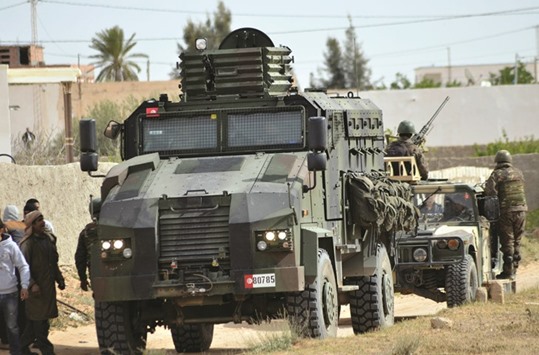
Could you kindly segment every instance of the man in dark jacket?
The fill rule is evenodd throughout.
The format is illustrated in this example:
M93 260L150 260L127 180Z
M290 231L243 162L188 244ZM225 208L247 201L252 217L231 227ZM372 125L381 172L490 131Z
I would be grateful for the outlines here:
M97 241L97 220L99 215L101 204L101 198L95 198L91 200L89 208L92 219L92 222L86 225L79 235L77 247L75 255L75 262L80 281L80 288L85 291L88 291L89 282L88 281L87 269L90 270L91 252L92 245Z
M485 195L490 196L497 196L500 204L500 214L497 225L498 234L500 239L501 249L503 256L503 270L501 274L497 275L497 279L514 279L518 267L521 260L520 249L521 240L524 232L527 207L524 188L524 178L522 172L518 169L513 167L511 154L506 150L501 150L496 153L495 160L496 166L485 184Z
M405 120L400 123L397 130L398 136L398 140L391 142L386 149L386 156L390 157L413 156L415 157L416 163L422 180L427 180L428 176L428 168L422 149L414 144L410 138L416 133L414 124L412 122Z
M34 211L27 214L25 218L26 231L20 245L22 251L30 267L31 281L30 279L29 294L25 308L27 320L21 339L23 354L31 354L29 347L34 341L36 346L40 349L43 355L54 355L54 345L48 340L49 326L49 319L58 317L55 282L61 290L65 289L65 282L62 274L58 266L58 253L56 247L56 237L45 231L45 224L43 216L40 211Z

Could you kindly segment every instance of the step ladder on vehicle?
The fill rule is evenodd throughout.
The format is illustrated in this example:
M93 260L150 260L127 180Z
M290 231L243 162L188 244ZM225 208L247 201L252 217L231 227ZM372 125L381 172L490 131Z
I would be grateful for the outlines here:
M420 181L421 178L417 164L414 156L402 156L400 157L384 157L384 161L386 170L390 179L399 181L412 182Z

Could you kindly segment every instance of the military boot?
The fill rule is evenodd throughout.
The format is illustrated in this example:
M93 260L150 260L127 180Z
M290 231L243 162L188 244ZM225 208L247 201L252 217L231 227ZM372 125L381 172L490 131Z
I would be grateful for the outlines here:
M504 256L503 259L504 263L503 264L503 272L496 276L496 279L514 279L513 256Z
M514 254L513 257L513 275L516 276L517 270L519 266L519 262L521 261L521 256L518 254Z

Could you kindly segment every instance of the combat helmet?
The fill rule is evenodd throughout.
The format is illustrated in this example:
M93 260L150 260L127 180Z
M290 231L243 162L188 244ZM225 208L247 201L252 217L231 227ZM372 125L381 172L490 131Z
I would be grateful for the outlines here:
M409 134L411 135L416 133L414 124L410 121L406 120L402 121L401 121L398 127L397 132L399 134Z
M101 198L94 198L90 201L89 206L89 212L92 218L96 218L99 215L101 207Z
M510 153L506 150L501 150L497 152L495 158L495 163L510 163L512 162L512 158Z

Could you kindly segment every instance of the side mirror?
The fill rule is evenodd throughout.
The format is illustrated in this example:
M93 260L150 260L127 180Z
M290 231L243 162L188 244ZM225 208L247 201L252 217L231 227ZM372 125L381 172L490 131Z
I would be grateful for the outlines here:
M307 154L307 162L308 170L311 171L324 171L326 170L327 162L327 157L325 152L320 153L312 152Z
M89 172L93 171L97 171L98 163L97 145L96 130L96 124L95 119L81 119L79 123L80 139L80 149L81 153L80 158L80 166L81 170Z
M104 132L105 137L112 139L116 139L119 134L121 130L121 124L115 121L111 120L107 125Z
M325 117L310 117L308 120L308 146L309 150L317 152L321 152L326 151L327 147L327 125Z
M308 120L308 147L310 151L307 156L308 171L322 171L326 170L327 162L327 157L326 153L327 147L327 128L326 117L310 117Z
M495 221L499 218L500 210L499 205L499 201L497 196L483 196L478 200L479 214L491 221Z

